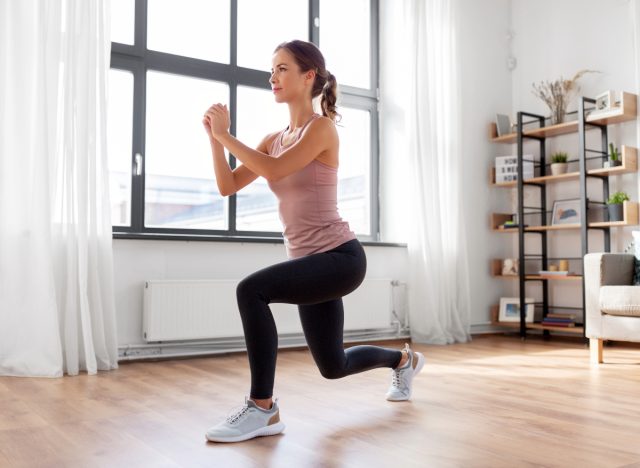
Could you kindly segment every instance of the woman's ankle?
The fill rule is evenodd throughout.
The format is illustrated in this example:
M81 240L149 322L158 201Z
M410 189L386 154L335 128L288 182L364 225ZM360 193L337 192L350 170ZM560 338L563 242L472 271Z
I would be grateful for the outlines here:
M263 409L268 410L272 409L273 403L273 401L272 396L271 398L265 399L260 399L250 398L257 406Z

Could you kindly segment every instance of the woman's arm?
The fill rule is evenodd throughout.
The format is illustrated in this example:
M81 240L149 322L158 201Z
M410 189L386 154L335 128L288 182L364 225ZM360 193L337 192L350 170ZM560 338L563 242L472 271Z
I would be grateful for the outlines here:
M203 123L209 137L211 147L214 166L214 170L219 191L222 196L229 196L234 194L255 180L259 176L243 165L241 165L232 171L228 163L222 144L217 141L212 135L210 125L209 119L205 117ZM267 143L273 134L266 136L259 144L255 150L262 152L267 152Z
M227 148L230 152L254 173L265 178L270 181L276 181L293 173L303 168L323 152L338 143L338 134L332 121L327 118L316 119L309 125L299 140L286 150L281 153L278 158L269 157L266 152L253 150L228 133L228 112L225 106L215 105L207 112L211 117L211 127L214 138Z

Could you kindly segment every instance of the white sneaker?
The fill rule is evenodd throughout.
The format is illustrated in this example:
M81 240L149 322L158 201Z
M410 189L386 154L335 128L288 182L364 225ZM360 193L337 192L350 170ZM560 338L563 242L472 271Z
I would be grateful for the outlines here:
M280 420L279 414L278 399L274 399L272 407L269 411L257 406L253 400L245 396L245 404L238 410L233 413L224 421L210 428L206 433L206 437L209 441L218 442L237 442L246 440L260 436L268 436L280 433L284 430L285 426Z
M400 368L392 369L392 381L385 398L390 401L405 401L411 399L412 387L412 380L421 370L425 362L425 358L422 353L412 351L406 342L404 350L408 351L409 359L405 365Z

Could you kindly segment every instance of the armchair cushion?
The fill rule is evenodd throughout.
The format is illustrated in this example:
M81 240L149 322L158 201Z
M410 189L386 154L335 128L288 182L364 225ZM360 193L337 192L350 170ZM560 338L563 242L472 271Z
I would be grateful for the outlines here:
M634 269L633 284L640 285L640 231L632 231L632 238L633 238L632 242L633 252L635 257L634 264Z
M640 287L636 286L602 286L600 289L600 295L599 302L602 313L611 315L622 316L629 316L640 317Z

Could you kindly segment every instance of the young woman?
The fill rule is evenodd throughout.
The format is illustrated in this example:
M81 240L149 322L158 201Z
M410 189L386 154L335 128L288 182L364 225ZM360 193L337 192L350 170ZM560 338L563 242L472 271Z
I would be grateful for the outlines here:
M260 176L264 177L279 200L279 213L284 229L283 235L289 260L255 272L241 281L237 288L237 299L245 336L251 375L251 390L242 408L224 421L209 429L206 436L209 441L232 442L281 433L284 428L279 416L278 400L272 400L277 352L278 336L269 303L297 304L306 342L323 377L335 379L379 367L392 367L392 382L386 397L390 402L410 399L412 379L424 365L424 356L406 346L401 350L362 345L343 349L343 297L357 288L364 279L366 268L365 252L346 222L340 218L337 207L338 134L335 127L337 79L326 70L323 55L313 43L295 40L278 45L274 52L270 81L276 102L288 104L291 122L286 129L267 135L255 149L248 147L229 134L229 115L226 105L214 104L205 113L203 124L210 138L217 183L221 194L227 196L237 192ZM242 163L232 171L225 158L224 147ZM323 116L313 112L312 99L320 95Z

